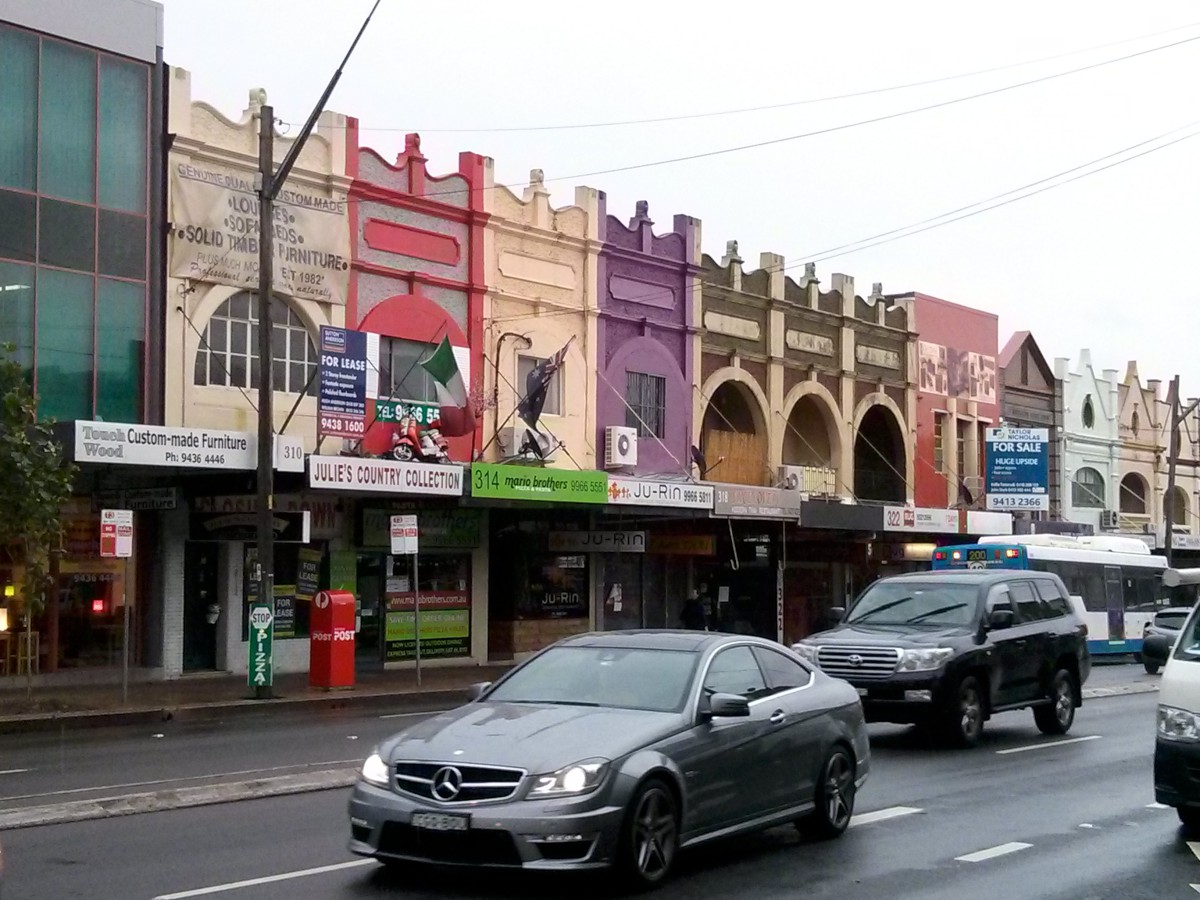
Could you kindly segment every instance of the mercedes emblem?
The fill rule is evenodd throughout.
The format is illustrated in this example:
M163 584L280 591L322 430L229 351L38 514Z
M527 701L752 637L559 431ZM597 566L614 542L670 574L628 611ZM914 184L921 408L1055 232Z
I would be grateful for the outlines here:
M435 799L446 801L450 801L457 797L461 789L463 781L462 773L458 768L451 766L444 766L435 772L432 779L431 792Z

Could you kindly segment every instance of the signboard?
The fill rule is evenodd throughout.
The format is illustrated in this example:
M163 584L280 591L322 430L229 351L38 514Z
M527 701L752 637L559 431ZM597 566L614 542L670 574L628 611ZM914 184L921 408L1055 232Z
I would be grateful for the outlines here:
M295 472L302 473L304 469L304 452L303 443L300 438L286 435L275 435L273 464L274 470L282 472Z
M915 532L959 534L960 513L957 509L901 507L890 506L884 508L884 531L895 532Z
M716 556L716 540L714 535L676 535L650 534L648 541L647 552L653 554L691 556Z
M189 535L192 540L252 542L257 540L258 517L256 512L235 512L231 513L191 513ZM306 511L294 512L275 511L272 515L275 542L308 544L311 538L310 513Z
M715 486L712 516L738 518L762 518L799 520L804 495L798 491L781 488L751 486L731 484L720 484Z
M420 653L422 659L470 656L470 614L469 605L465 597L461 600L462 608L449 609L429 603L434 597L423 592L421 596L420 627ZM390 661L406 660L415 658L416 642L416 610L402 611L388 609L385 622L385 660Z
M386 401L381 400L377 403L375 417L379 422L388 423L395 423L404 418L413 418L420 425L426 425L431 423L440 416L438 404L409 401L390 400Z
M989 510L1049 510L1049 429L1002 427L986 429L986 505Z
M318 436L357 438L365 434L368 422L367 403L378 395L379 339L376 334L322 325L320 331L318 414Z
M251 687L270 687L273 682L272 647L272 625L274 618L270 603L256 602L251 604L249 615L250 633L249 637L248 682Z
M712 510L714 492L712 486L686 482L658 481L615 477L609 476L608 499L609 504L701 509Z
M257 439L255 434L207 429L182 428L76 420L74 460L80 462L189 468L207 468L252 470L257 468Z
M644 553L647 547L647 536L645 531L563 531L548 533L548 550L555 553L560 552L570 553L587 552Z
M133 540L133 510L103 509L101 513L100 532L100 556L111 558L127 558L132 556Z
M257 291L259 280L259 206L254 184L255 172L176 160L171 169L171 220L170 273L175 277ZM345 305L349 280L350 239L346 197L338 195L331 197L285 185L276 197L274 209L274 291L291 296L328 304Z
M274 498L275 511L295 513L305 511L310 512L310 535L313 540L328 540L340 537L343 529L343 516L338 498L328 495L291 493L287 494L276 494ZM191 500L194 512L217 513L253 513L257 508L257 496L253 494L196 497Z
M417 516L412 514L401 514L390 516L390 546L392 555L414 555L418 553L419 537L418 533Z
M133 489L97 492L92 496L93 509L97 511L106 508L120 508L135 511L174 510L178 504L178 496L176 488L172 487L155 488Z
M450 496L461 496L463 492L463 467L458 465L397 462L379 459L341 457L309 456L309 485L314 488L325 488L386 493L405 493Z
M518 465L472 463L471 468L471 496L480 498L553 502L604 504L608 499L608 473L591 470L570 471Z

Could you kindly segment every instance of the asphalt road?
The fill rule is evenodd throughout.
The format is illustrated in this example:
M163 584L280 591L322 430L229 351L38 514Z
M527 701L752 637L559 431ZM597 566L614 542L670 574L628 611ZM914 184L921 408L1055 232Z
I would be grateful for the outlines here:
M1154 808L1151 781L1154 693L1101 698L1084 704L1068 740L1044 738L1034 729L1029 712L1004 714L989 723L982 746L972 751L947 751L925 745L906 728L872 726L875 771L860 796L855 824L841 840L814 844L785 827L683 856L676 878L656 895L664 898L823 897L850 900L1037 898L1081 900L1196 897L1200 862L1183 837L1173 810ZM286 898L290 900L385 897L544 897L613 895L597 880L425 871L394 874L346 854L345 789L9 831L2 835L8 869L5 896L23 900L79 898ZM311 749L323 752L347 739L343 721L314 726L330 743ZM372 726L390 730L396 722L376 719ZM363 733L354 748L361 749L373 736Z

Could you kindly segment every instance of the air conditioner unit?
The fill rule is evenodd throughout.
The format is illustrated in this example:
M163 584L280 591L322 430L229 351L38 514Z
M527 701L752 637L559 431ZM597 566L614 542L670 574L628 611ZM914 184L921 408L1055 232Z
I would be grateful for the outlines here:
M1117 529L1119 526L1119 513L1114 510L1102 510L1100 518L1100 524L1101 528L1110 529Z
M605 468L617 468L636 465L638 461L638 440L637 429L623 426L605 426Z
M777 486L791 490L800 490L805 482L805 473L803 467L787 465L778 466L776 481Z
M539 459L545 460L552 458L554 449L549 436L523 426L515 426L502 429L499 438L502 449L502 453L505 458L521 457L534 460Z

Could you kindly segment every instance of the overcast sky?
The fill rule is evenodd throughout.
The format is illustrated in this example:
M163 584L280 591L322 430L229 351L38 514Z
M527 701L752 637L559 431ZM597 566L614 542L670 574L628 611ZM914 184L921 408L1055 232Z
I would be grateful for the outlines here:
M434 174L453 169L461 149L495 158L497 180L522 187L531 168L543 168L557 204L569 203L580 182L608 192L608 211L626 220L642 198L661 229L679 212L702 219L704 251L718 258L733 238L750 268L763 251L782 253L795 276L811 258L826 288L834 271L851 274L864 297L876 281L889 293L914 290L999 313L1001 346L1014 330L1031 329L1049 360L1090 347L1096 367L1121 369L1136 358L1143 379L1182 376L1184 395L1200 395L1200 279L1196 265L1199 136L1031 197L899 240L821 261L822 252L938 216L1100 159L1099 167L1200 131L1200 6L1186 0L1063 0L982 5L928 0L820 3L611 0L601 5L527 0L453 5L384 0L328 106L361 119L362 141L392 159L409 131L419 131ZM192 70L194 96L236 116L252 87L264 87L280 119L301 124L343 55L373 0L166 0L166 61ZM938 104L1139 53L1132 58L934 109L766 146L622 172L587 174L795 136ZM655 123L551 130L501 130L687 116L777 104L777 109ZM813 103L798 102L935 80L934 84Z

